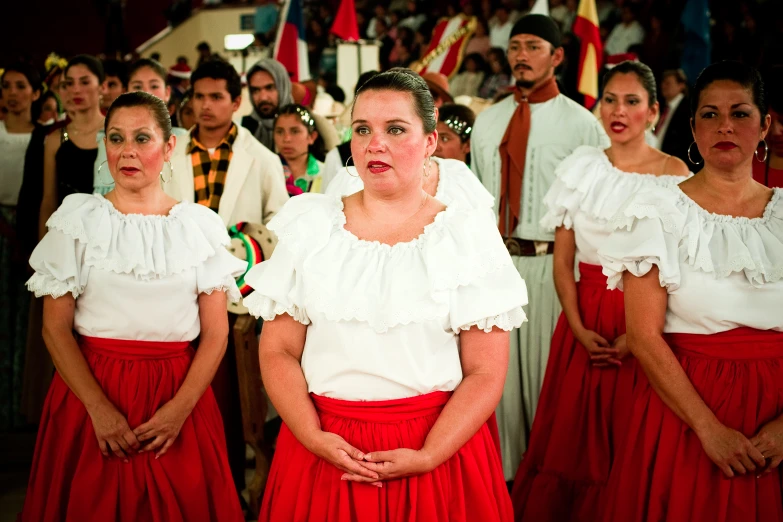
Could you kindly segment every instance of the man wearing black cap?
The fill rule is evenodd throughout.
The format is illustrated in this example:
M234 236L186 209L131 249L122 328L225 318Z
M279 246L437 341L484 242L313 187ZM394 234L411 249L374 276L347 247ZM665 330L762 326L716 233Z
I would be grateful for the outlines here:
M495 204L500 230L519 272L526 281L529 295L528 322L511 334L511 357L503 397L497 411L506 480L512 480L525 449L546 367L551 339L560 310L553 279L554 234L538 225L545 212L543 199L555 178L555 170L561 161L580 145L610 145L600 124L590 112L560 93L555 80L555 69L563 60L564 52L558 27L549 16L532 14L520 19L512 28L507 55L516 84L513 94L482 112L476 120L471 140L472 169L496 200Z

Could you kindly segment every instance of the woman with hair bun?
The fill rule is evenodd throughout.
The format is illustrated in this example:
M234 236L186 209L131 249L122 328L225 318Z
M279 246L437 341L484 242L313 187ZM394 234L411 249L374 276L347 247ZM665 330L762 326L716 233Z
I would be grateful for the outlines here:
M107 166L116 186L109 194L71 194L48 220L48 231L29 259L35 274L27 282L28 289L44 299L43 335L57 370L44 406L21 522L95 521L110 522L156 521L241 522L243 517L229 469L221 418L210 384L226 347L228 331L226 301L240 298L235 279L247 266L224 249L230 239L218 215L198 204L176 201L163 192L161 176L176 144L165 102L152 95L136 92L120 95L109 109L105 122Z
M272 258L252 268L244 279L255 291L243 301L250 313L265 320L259 347L264 386L283 421L259 519L265 522L298 520L376 522L474 521L511 522L513 518L496 441L488 423L501 397L509 356L509 331L525 321L526 290L501 239L490 206L445 205L425 191L423 180L432 173L437 137L434 101L423 78L409 70L391 69L368 80L359 91L353 108L351 152L364 189L349 196L306 194L291 199L268 225L280 239Z
M754 154L770 128L764 85L757 70L737 62L720 62L707 67L697 78L691 103L691 124L694 140L688 154L702 169L683 183L641 191L627 201L612 220L615 230L598 252L611 288L624 287L628 347L644 373L634 392L625 448L620 451L611 473L601 522L685 521L762 522L783 520L782 474L783 445L783 329L783 189L770 189L752 179Z

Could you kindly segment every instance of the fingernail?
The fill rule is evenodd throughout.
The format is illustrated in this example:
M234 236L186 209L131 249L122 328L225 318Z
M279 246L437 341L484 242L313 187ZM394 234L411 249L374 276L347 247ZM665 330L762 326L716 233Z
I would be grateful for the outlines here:
M357 457L360 461L361 460L365 458L365 455L364 454L360 452Z
M378 483L374 485L376 485L376 487L381 488L383 487L382 483Z
M156 455L155 458L155 460L159 459L160 455Z

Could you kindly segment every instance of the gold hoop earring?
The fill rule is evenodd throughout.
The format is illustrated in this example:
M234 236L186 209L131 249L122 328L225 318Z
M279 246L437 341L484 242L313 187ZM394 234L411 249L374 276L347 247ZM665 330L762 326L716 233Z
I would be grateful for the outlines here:
M160 176L161 181L165 184L168 183L172 179L174 172L173 166L170 161L166 163L168 163L170 172L168 179L165 179L163 175L163 171L161 171Z
M108 160L104 160L99 166L98 171L97 169L96 177L99 181L100 182L100 186L107 187L114 185L114 181L111 177L111 174L110 176L110 180L108 183L104 183L101 176L101 170L104 164L107 164Z
M358 174L358 170L356 174L352 174L350 170L349 169L348 164L352 159L352 154L346 161L344 165L345 168L348 174L353 177L359 177ZM355 168L355 163L354 166Z
M691 143L692 144L688 147L687 154L688 158L691 163L695 165L700 165L701 161L698 162L693 160L691 154L692 147L695 143L695 141ZM698 146L697 149L698 151Z
M756 160L762 163L765 163L768 157L768 146L765 140L760 141L764 144L764 155L763 159L759 158L758 153L758 146L754 154Z

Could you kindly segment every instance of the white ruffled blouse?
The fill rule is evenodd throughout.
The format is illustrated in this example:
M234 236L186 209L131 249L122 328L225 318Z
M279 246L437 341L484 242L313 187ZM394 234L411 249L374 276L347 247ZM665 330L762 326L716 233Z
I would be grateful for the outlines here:
M166 216L155 215L121 214L101 195L75 194L67 197L47 222L49 230L31 255L30 264L36 272L27 283L28 289L38 297L48 295L57 298L69 293L75 298L74 329L81 335L107 338L152 341L191 341L200 334L200 324L197 299L200 293L209 294L216 290L225 291L229 299L235 302L241 298L234 278L242 274L248 265L225 250L230 240L222 221L216 213L200 205L184 202L176 204Z
M432 160L438 163L440 171L437 189L434 197L447 206L458 202L464 207L493 207L494 201L493 197L464 162L458 160L433 157ZM338 172L334 180L330 182L324 194L335 196L346 196L356 193L364 188L362 179L358 176L355 167L342 168Z
M658 186L673 185L685 180L683 176L630 173L618 169L610 162L603 149L589 146L580 146L556 168L556 179L543 200L548 210L540 222L541 226L549 230L562 226L569 230L573 228L576 246L576 261L600 266L598 251L613 230L609 222L625 201L636 192Z
M308 193L291 199L268 225L280 238L272 258L252 268L244 280L256 290L243 300L252 315L269 320L284 312L308 327L301 364L310 392L344 400L388 400L456 389L462 378L459 350L459 332L477 326L488 333L494 327L509 331L525 322L526 289L499 235L491 207L465 209L455 204L442 211L417 239L392 245L359 239L344 228L346 220L341 198Z
M658 267L660 284L667 289L669 296L664 332L708 334L721 332L739 327L783 331L783 189L776 189L762 216L754 219L713 214L701 208L676 185L638 193L627 201L612 221L615 231L599 250L604 274L608 276L609 288L620 287L622 283L622 272L626 270L638 277L648 273L654 264Z

